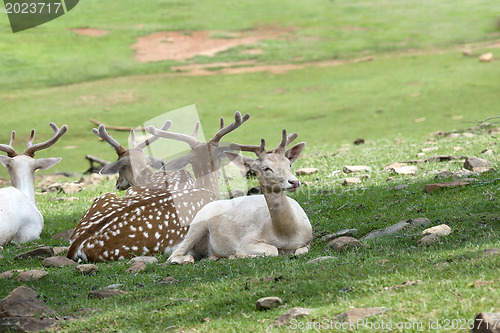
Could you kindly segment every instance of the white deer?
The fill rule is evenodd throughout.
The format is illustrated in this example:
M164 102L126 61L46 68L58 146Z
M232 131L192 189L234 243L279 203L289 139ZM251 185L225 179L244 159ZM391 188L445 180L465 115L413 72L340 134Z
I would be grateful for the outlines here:
M119 176L116 182L116 188L120 190L125 190L131 186L144 186L150 188L156 188L174 190L186 189L194 187L195 181L187 171L183 170L177 170L152 172L148 166L158 170L164 166L166 162L160 159L144 154L144 149L149 145L160 138L155 136L146 139L141 142L137 143L134 130L130 130L131 149L126 149L107 132L105 126L101 124L97 129L93 129L94 133L109 144L116 152L118 156L117 160L106 165L99 172L107 175L118 173ZM171 121L167 120L160 129L166 131L173 125Z
M242 117L237 111L234 123L222 127L208 143L202 143L196 140L191 136L175 133L171 138L184 141L197 142L187 157L175 160L175 164L184 165L191 162L195 174L200 175L201 179L196 178L196 182L204 182L215 187L207 188L190 188L176 191L135 186L131 187L124 198L117 197L114 193L107 193L97 199L81 219L73 232L67 257L74 260L92 261L97 262L119 260L136 255L158 253L171 253L183 239L188 230L189 225L196 214L203 206L219 197L219 189L211 179L216 177L221 158L225 155L220 150L227 151L229 147L220 147L220 141L223 136L237 128L249 118L248 114ZM152 129L161 133L164 137L166 130Z
M35 171L39 169L45 170L59 162L62 158L44 158L34 159L35 152L45 149L55 144L58 140L67 130L67 125L63 125L60 129L53 123L50 123L54 133L51 139L41 143L33 144L35 130L32 130L27 145L27 149L21 154L14 149L15 135L15 131L12 131L11 138L9 145L0 144L0 151L6 152L8 156L0 155L0 161L7 169L10 175L13 187L4 188L0 189L0 246L11 242L21 243L36 239L39 237L44 225L43 217L36 207L34 186L35 180Z
M312 239L312 227L306 214L299 204L293 199L286 196L285 191L294 191L300 186L300 182L290 171L291 164L296 160L305 146L304 142L295 145L285 152L286 147L298 136L294 133L287 137L286 129L282 131L282 142L277 148L271 151L266 151L264 138L260 146L230 145L231 148L254 152L258 158L254 159L230 152L225 153L234 163L243 168L253 170L257 175L263 194L226 200L215 201L208 204L200 210L192 222L186 237L169 258L169 262L174 264L193 263L195 258L207 255L213 258L230 257L261 256L277 256L280 252L299 254L307 253L309 244Z

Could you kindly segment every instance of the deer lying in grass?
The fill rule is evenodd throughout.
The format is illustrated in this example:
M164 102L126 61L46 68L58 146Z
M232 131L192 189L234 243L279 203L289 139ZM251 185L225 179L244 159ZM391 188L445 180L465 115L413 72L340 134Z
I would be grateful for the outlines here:
M143 150L149 145L159 139L159 137L154 136L139 143L136 142L134 129L130 131L130 137L132 148L127 150L107 133L105 126L101 124L97 129L93 128L93 132L103 140L109 143L111 147L115 150L118 156L117 160L104 166L99 173L108 175L118 173L119 176L116 182L116 188L120 190L125 190L131 186L144 186L150 188L156 188L174 190L186 189L194 187L194 179L184 170L172 170L169 172L161 171L153 173L148 166L158 170L166 164L163 160L144 154ZM172 122L169 120L164 123L161 129L166 131L172 126Z
M119 260L136 255L158 253L170 253L182 240L187 232L189 225L196 214L203 206L219 197L218 186L209 189L205 188L194 188L174 191L147 188L140 186L134 186L129 189L126 197L120 198L113 194L108 193L98 198L81 219L75 229L71 238L71 244L66 257L74 260L95 261L104 261ZM216 172L223 154L217 149L223 136L239 127L242 123L248 119L249 115L242 116L237 112L233 123L220 129L214 137L207 143L201 143L191 136L173 133L172 137L183 141L190 137L192 142L198 142L189 154L189 158L175 160L179 164L192 163L195 174L213 176ZM196 179L197 183L205 181L209 184L214 184L210 179ZM163 129L161 135L166 135ZM150 128L154 131L159 129Z
M286 146L292 142L296 137L295 133L287 137L286 130L283 130L281 143L277 148L271 151L266 151L264 138L260 146L232 145L231 148L254 152L258 158L254 159L229 152L225 153L233 162L244 169L256 172L263 194L226 200L215 201L208 204L200 210L192 222L186 237L169 258L171 264L193 263L195 257L207 255L213 258L230 257L261 256L277 256L279 252L301 254L308 252L308 245L312 238L312 227L305 212L296 201L286 196L285 191L294 191L300 186L300 182L290 171L291 164L296 160L305 146L304 142L295 145L285 152Z
M41 143L33 144L35 134L35 130L32 130L27 144L27 149L21 154L14 149L15 135L15 131L12 131L11 138L9 145L0 144L0 151L6 152L8 156L0 155L0 161L7 169L10 175L13 187L4 188L0 189L0 246L8 243L12 241L18 243L30 241L38 238L43 228L44 222L43 217L36 207L34 186L35 180L35 171L39 169L45 170L59 162L62 158L48 158L34 159L35 152L49 147L56 143L61 136L65 134L68 126L64 125L60 129L53 123L49 123L53 130L53 135L51 139Z

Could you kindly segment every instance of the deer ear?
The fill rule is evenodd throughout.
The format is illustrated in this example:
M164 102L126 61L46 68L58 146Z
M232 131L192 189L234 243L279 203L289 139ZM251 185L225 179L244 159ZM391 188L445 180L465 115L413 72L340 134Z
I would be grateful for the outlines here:
M244 156L231 152L224 152L224 155L228 158L236 165L240 168L246 170L252 169L251 168L252 164L253 166L254 161L252 158Z
M175 159L169 162L162 167L163 172L164 171L172 171L181 170L186 167L189 163L192 163L193 159L191 152L186 155Z
M107 164L101 169L99 173L105 175L109 175L113 174L118 173L121 168L130 163L130 159L128 157L124 157L114 162Z
M11 158L7 156L1 155L0 156L0 162L4 167L8 168L8 166L9 166L11 162Z
M297 159L304 148L306 144L304 141L293 146L288 150L286 151L285 155L290 161L290 163L293 163Z
M41 158L35 160L34 169L36 170L38 169L45 170L53 166L62 160L62 158Z
M147 164L153 168L157 170L159 170L166 165L166 162L162 160L151 156L147 156Z

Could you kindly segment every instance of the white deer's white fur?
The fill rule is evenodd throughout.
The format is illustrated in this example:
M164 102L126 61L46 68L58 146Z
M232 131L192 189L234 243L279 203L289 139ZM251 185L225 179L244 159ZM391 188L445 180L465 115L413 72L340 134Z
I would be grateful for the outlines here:
M185 238L177 250L173 252L169 259L170 263L189 263L194 262L194 258L206 255L216 258L224 257L267 256L277 256L280 252L285 253L303 254L307 252L309 243L312 238L312 228L306 213L295 200L286 196L285 191L297 189L300 183L290 170L290 165L298 156L304 147L306 143L299 143L286 152L265 152L263 142L262 151L256 160L233 153L225 153L237 165L255 170L264 194L255 196L241 197L230 200L223 200L211 202L201 209L193 220ZM284 131L284 143L286 136L286 131Z
M12 242L20 243L30 241L38 238L43 228L44 222L42 215L38 210L35 204L34 181L34 174L37 169L47 169L59 162L61 158L52 158L34 159L25 155L19 155L11 158L6 156L0 155L0 162L8 169L13 187L4 188L0 189L0 246Z

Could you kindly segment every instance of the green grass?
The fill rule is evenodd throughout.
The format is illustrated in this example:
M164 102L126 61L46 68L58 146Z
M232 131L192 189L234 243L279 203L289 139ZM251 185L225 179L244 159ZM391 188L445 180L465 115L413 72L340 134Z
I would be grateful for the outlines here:
M166 256L158 254L160 264L148 266L146 270L136 275L124 273L129 266L127 261L98 264L100 271L95 276L83 276L72 268L49 269L50 276L30 284L59 316L77 319L64 321L61 330L66 332L95 331L132 331L151 332L164 331L168 326L173 331L183 331L195 328L199 331L264 331L277 316L294 306L312 308L312 315L300 321L305 325L334 319L335 315L353 307L383 306L389 310L367 320L374 324L383 321L425 323L457 319L469 320L482 311L498 311L496 292L500 285L497 272L500 267L498 257L483 256L484 249L500 246L500 228L498 194L498 170L477 176L477 185L428 193L423 193L423 185L437 181L433 178L437 170L447 169L453 172L461 169L462 161L420 163L417 176L398 176L382 170L390 162L415 159L421 148L430 146L425 140L414 140L396 145L380 140L361 145L351 145L349 151L332 156L329 150L306 151L305 156L296 162L296 167L315 166L321 170L318 174L300 177L305 184L301 190L291 195L304 207L311 221L315 236L308 255L212 261L206 259L189 266L165 266ZM42 269L41 260L11 261L15 254L42 245L66 245L49 237L74 226L96 196L113 188L112 181L91 187L75 195L79 200L72 202L50 200L56 196L70 196L58 193L38 195L37 199L46 224L40 240L27 244L5 246L0 271L15 269ZM338 253L326 249L319 236L346 228L358 228L358 237L406 218L428 217L434 225L445 223L453 229L453 233L431 247L417 246L419 230L392 237L365 242L366 247ZM439 147L438 154L449 154L457 144L464 148L459 154L480 156L480 151L496 143L496 137L479 130L472 139L430 138ZM365 163L372 167L371 177L358 186L348 187L339 184L345 174L330 174L346 165ZM112 284L122 284L129 294L105 300L89 300L86 295L92 290L102 288ZM280 296L285 302L284 307L264 312L255 310L255 300L265 296ZM3 280L0 289L0 298L20 284L13 280ZM335 259L307 265L309 259L331 254ZM169 274L180 281L174 284L164 285L158 283ZM383 289L418 279L421 283L407 287ZM391 188L398 184L409 184L408 188L396 191ZM474 287L477 280L490 281L486 286ZM490 157L497 169L500 161ZM420 330L394 330L414 333ZM354 288L349 292L341 292L346 287ZM270 281L261 281L267 277L275 277ZM393 176L394 180L387 183L388 176ZM365 327L360 332L371 331ZM448 331L442 328L435 332Z

